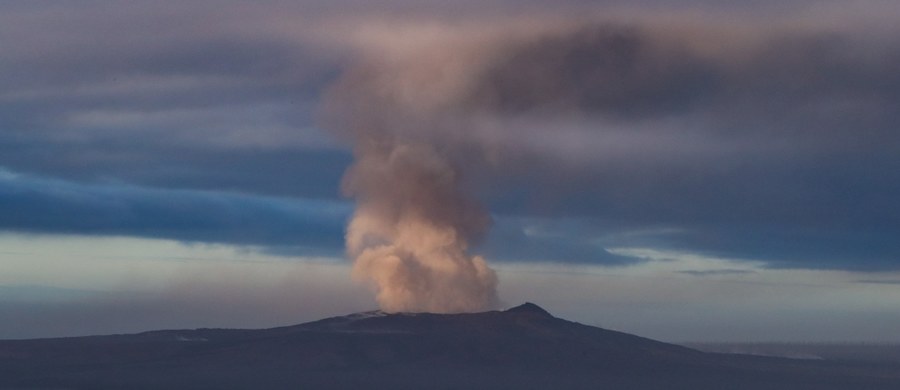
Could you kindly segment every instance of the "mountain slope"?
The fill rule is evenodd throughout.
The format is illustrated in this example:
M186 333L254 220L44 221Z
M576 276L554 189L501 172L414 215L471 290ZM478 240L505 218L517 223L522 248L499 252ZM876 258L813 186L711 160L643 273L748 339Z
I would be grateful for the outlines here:
M556 318L534 304L525 304L508 310L466 314L386 313L379 311L353 314L298 325L260 330L207 329L147 332L141 334L51 339L0 341L0 387L39 388L379 388L596 388L604 386L620 389L702 389L706 388L759 389L897 388L900 379L895 366L856 365L851 363L817 362L713 354Z

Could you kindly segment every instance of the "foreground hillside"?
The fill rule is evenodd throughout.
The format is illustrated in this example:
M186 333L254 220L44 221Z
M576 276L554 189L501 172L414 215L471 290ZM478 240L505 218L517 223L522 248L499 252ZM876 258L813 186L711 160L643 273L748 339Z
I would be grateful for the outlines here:
M900 389L900 366L892 364L816 361L708 353L559 319L535 305L527 304L509 310L469 314L387 313L377 311L337 317L294 326L260 330L235 330L213 329L155 331L131 335L0 341L0 388L355 388L378 389L425 388L440 389L474 388L565 389L594 389L602 387L621 389Z

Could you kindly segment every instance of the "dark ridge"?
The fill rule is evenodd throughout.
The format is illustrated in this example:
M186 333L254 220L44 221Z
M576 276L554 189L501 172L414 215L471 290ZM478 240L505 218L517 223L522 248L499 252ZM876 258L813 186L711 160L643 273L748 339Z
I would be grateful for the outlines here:
M506 310L504 311L508 313L524 314L537 315L553 318L553 316L547 311L539 306L531 302L527 302L523 304Z
M225 329L169 330L126 335L26 340L0 340L0 389L69 389L287 389L308 388L390 390L417 389L541 389L694 390L719 389L752 390L842 390L847 389L900 390L900 365L894 362L803 360L741 355L714 354L557 318L531 302L507 310L456 314L364 312L279 328L249 330Z

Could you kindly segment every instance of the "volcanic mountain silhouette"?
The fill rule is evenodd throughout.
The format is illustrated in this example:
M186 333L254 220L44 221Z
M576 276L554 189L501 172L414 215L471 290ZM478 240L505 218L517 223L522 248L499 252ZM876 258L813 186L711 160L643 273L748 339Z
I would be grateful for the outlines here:
M202 329L157 331L126 335L0 341L0 388L137 388L195 389L202 388L445 389L599 389L900 389L900 371L897 366L862 365L851 362L809 361L706 353L688 348L559 319L534 304L528 303L504 311L458 314L364 312L292 326L259 330Z

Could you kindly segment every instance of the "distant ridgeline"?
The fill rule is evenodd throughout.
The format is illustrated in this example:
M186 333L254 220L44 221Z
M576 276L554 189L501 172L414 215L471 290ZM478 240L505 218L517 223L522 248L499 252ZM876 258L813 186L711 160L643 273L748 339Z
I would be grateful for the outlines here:
M883 362L803 360L705 352L556 318L535 304L528 303L507 310L457 314L363 312L291 326L258 330L219 329L167 330L127 335L0 341L0 388L41 388L292 389L300 388L363 389L599 389L886 389L900 389L900 363Z

